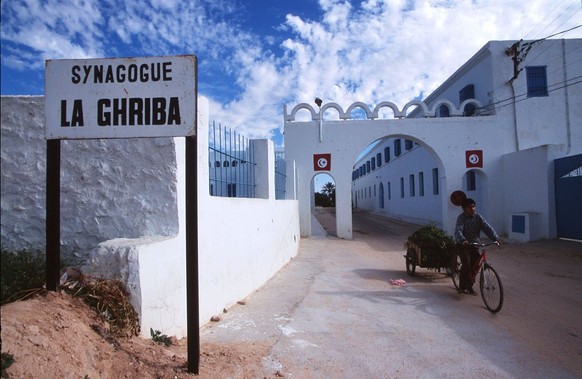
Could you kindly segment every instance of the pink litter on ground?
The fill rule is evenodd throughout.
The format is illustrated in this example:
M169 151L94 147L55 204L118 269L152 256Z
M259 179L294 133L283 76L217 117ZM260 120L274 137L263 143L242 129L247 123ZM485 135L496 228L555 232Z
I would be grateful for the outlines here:
M398 279L394 280L395 279L390 279L390 284L398 286L406 284L406 281L402 279Z

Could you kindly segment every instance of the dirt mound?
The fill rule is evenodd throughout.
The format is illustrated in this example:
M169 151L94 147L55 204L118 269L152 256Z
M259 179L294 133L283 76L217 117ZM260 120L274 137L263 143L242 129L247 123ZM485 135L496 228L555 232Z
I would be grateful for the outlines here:
M67 294L49 292L29 300L7 304L1 307L1 320L2 352L12 354L15 361L6 371L13 378L38 377L81 378L182 378L195 377L187 372L187 339L175 340L169 347L140 337L116 338L110 331L109 326L100 319L94 310L80 300ZM200 378L228 377L235 378L263 376L262 358L268 354L269 346L246 343L233 343L228 345L206 344L201 345Z

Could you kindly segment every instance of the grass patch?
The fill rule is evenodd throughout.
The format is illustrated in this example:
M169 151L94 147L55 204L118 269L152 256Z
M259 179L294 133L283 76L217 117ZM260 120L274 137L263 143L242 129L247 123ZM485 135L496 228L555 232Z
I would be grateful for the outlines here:
M2 249L1 254L0 286L1 290L1 304L25 298L27 294L41 288L45 282L46 272L46 258L44 253L40 251L31 251L27 250L18 252L12 252Z

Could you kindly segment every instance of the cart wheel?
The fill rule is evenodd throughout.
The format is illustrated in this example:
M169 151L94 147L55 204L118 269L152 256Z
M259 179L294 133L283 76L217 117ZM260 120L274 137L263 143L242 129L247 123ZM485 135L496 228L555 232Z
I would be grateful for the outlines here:
M408 249L406 257L406 270L409 275L412 276L415 274L416 264L416 252L412 249Z

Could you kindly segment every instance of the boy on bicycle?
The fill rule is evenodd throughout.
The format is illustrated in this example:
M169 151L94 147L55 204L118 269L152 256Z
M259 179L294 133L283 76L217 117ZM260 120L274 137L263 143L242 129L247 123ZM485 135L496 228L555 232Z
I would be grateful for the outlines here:
M482 231L493 241L499 244L499 238L496 232L482 216L476 212L476 204L473 199L467 198L462 203L463 212L458 216L454 235L461 258L461 265L459 289L459 293L463 293L476 294L472 287L475 281L480 257L478 248L469 244L474 243L479 243L480 232Z

